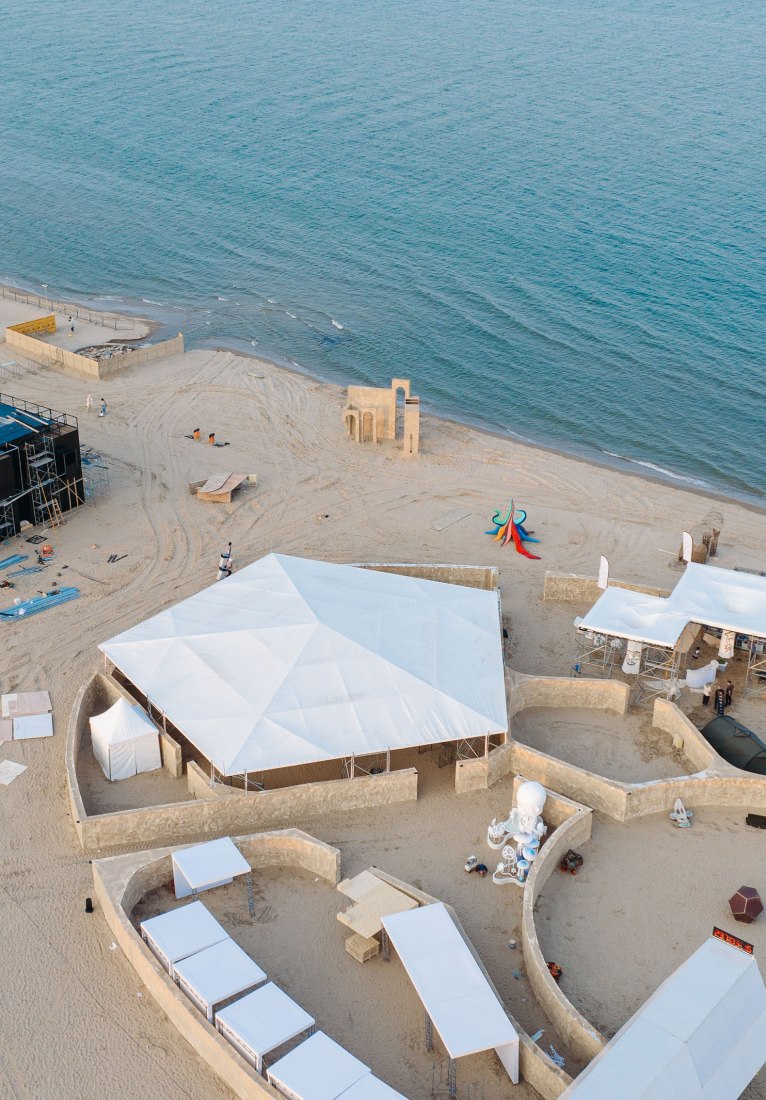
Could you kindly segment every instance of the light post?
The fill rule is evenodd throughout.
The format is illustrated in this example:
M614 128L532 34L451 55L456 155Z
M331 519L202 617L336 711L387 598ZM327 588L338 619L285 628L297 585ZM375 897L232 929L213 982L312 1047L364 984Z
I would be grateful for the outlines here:
M48 284L42 284L43 289L45 290L46 306L48 312L50 312L50 302L48 292Z

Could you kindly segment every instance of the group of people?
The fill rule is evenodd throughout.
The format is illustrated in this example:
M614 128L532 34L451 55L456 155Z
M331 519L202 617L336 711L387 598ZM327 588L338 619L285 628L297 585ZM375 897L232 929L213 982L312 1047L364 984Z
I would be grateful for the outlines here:
M103 396L101 399L99 415L102 417L106 415L107 411L107 404ZM94 404L93 399L91 394L88 394L86 400L86 408L88 412L91 412Z
M732 705L734 686L732 681L728 680L725 686L717 688L714 695L714 708L717 715L723 716L727 707ZM703 706L708 706L712 691L712 683L706 683L703 688Z

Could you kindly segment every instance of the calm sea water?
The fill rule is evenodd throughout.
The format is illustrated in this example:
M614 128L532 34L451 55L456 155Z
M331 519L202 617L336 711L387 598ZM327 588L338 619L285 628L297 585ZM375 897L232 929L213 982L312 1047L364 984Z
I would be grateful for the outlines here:
M428 408L579 453L619 456L699 485L766 496L766 5L753 0L459 0L184 0L50 0L42 6L0 2L2 37L0 191L0 278L64 293L155 309L197 345L235 338L241 346L337 380L385 381L393 374L410 375Z

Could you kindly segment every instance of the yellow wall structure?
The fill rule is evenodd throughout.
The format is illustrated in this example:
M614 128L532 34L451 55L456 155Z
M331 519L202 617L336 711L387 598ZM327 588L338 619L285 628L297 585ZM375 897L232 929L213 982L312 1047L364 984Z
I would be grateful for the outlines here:
M56 331L56 324L55 315L49 315L40 318L10 326L10 331L26 335L37 333L51 334Z

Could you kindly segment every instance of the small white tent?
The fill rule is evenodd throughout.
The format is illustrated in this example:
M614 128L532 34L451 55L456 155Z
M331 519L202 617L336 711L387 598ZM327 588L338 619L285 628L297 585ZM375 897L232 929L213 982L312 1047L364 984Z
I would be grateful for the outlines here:
M132 706L121 696L114 705L105 712L90 719L93 752L108 780L116 781L159 768L162 764L158 733L156 728L138 704Z

